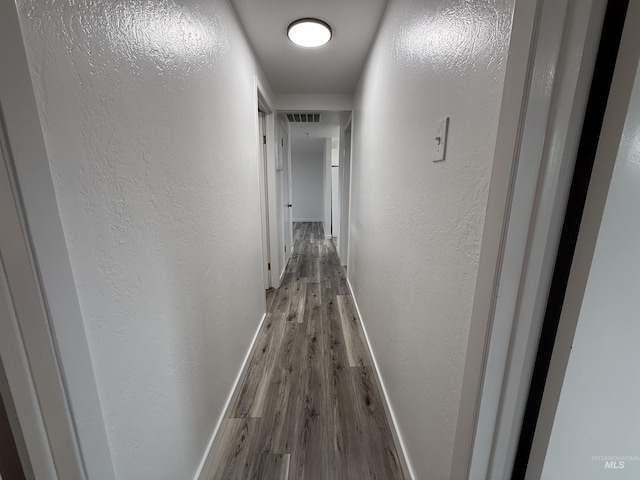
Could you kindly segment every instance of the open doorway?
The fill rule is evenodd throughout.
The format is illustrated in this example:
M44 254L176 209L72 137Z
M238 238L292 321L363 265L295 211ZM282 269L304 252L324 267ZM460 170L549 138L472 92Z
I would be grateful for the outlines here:
M326 142L324 138L303 137L292 136L292 164L291 168L292 174L293 209L293 223L323 223L324 219L325 175L325 148Z
M343 162L345 141L349 142L345 153L350 154L350 126L346 127L351 118L351 111L325 111L303 112L298 111L285 113L290 126L291 142L292 220L296 226L306 223L318 224L312 228L318 229L318 235L324 240L332 240L339 251L343 242L342 232L346 232L349 224L344 222L343 209L348 207L349 181L344 182ZM349 137L347 141L344 133L345 128L349 129Z
M289 136L287 120L273 110L272 104L256 78L257 103L256 120L256 130L258 138L258 155L257 160L259 168L261 221L262 232L263 282L265 290L278 288L281 284L288 260L291 254L292 242L290 174Z

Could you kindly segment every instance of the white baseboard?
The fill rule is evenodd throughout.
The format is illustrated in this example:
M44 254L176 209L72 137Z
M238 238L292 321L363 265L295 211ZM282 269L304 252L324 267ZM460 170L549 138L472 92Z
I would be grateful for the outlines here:
M246 375L250 357L254 349L259 334L266 318L266 312L260 321L235 381L229 394L221 415L208 443L201 461L194 477L194 480L207 480L210 478L211 470L215 454L230 415L231 409L235 402L240 391L239 387Z
M322 218L315 219L313 218L297 218L292 220L294 222L315 222L320 223L324 222L324 219Z
M386 416L391 426L391 431L395 446L399 454L399 458L405 479L415 480L416 477L408 457L404 442L399 430L394 412L390 404L388 394L379 372L378 364L375 357L362 317L360 310L349 279L347 278L346 282L354 304L367 344L367 346L372 356L374 376L379 390L381 391L384 398L383 404Z
M286 263L280 274L279 281L280 279L280 285L281 285L284 279L284 277L286 273L288 262Z
M331 234L327 235L328 234L324 234L324 239L329 239L333 238Z

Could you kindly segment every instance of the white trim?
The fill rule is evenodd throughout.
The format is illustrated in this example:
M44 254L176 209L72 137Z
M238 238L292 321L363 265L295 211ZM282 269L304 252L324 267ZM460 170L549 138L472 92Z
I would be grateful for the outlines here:
M294 223L307 222L319 223L323 223L323 219L322 218L318 219L308 218L297 218L292 220Z
M333 238L331 234L324 234L324 239L327 240L325 239L329 239Z
M31 371L50 445L59 477L69 480L89 478L111 479L115 478L96 381L63 229L23 40L15 2L0 2L0 43L6 47L0 50L0 65L12 65L0 70L0 102L4 116L8 158L4 159L8 166L20 229L13 238L23 237L5 244L5 248L21 252L19 258L7 255L4 259L6 274Z
M260 79L256 74L254 80L255 92L259 92L262 99L262 106L270 112L266 113L273 113L274 111L272 97L268 94L268 90L265 88Z
M280 261L279 257L280 248L283 248L283 240L281 237L281 224L278 218L278 182L277 177L279 172L276 171L276 164L278 157L278 143L279 125L276 112L267 116L267 178L269 193L270 191L268 210L270 225L269 233L270 237L271 280L271 288L279 288L280 282L277 273Z
M338 251L335 239L334 237L333 241L334 245L336 248L336 253L339 261L339 265L342 265L342 260L340 256L340 252ZM348 282L348 276L347 278L347 284Z
M291 131L291 126L286 117L287 116L281 114L281 125L285 126L284 130L285 130L287 142L286 143L286 154L287 176L286 181L288 204L292 204L293 202L292 153L291 142L292 138ZM283 218L287 218L290 220L285 224L286 229L284 243L284 247L288 246L289 250L285 252L285 268L291 256L293 249L293 209L288 207L287 213Z
M264 213L268 219L268 241L269 249L268 256L271 267L269 282L269 287L278 288L281 282L277 274L281 244L279 237L280 225L278 221L277 206L277 181L275 167L278 153L277 148L277 126L276 121L277 114L273 106L273 101L257 75L254 78L254 90L256 106L260 105L265 111L265 134L267 139L266 154L266 169L263 188L267 191L267 203L264 207ZM256 111L256 122L260 121ZM265 226L264 217L262 221L263 229Z
M3 382L0 386L0 395L6 400L10 397L25 445L30 466L33 472L33 479L54 480L58 478L56 472L52 452L50 448L46 430L27 356L16 315L10 296L8 284L0 257L0 368L4 368L4 375L6 379L6 386ZM10 360L4 365L2 358Z
M194 476L194 480L209 480L215 454L223 435L226 423L230 417L231 410L240 392L239 388L247 374L250 359L256 344L267 314L265 313L260 321L236 378L231 389L224 407L208 443L202 458Z
M287 266L286 263L282 270L279 277L280 283L281 284L283 283L284 277L286 273Z
M47 445L42 444L40 438L31 437L39 443L34 445L46 455L51 454L57 467L46 472L49 478L67 477L76 479L85 478L82 462L62 370L54 342L51 323L38 274L38 269L26 225L24 211L20 204L18 188L13 174L14 166L9 158L9 150L0 131L0 213L3 223L0 233L0 266L2 273L0 280L2 315L0 319L0 332L5 340L10 338L16 342L17 349L10 343L0 342L0 352L7 366L22 365L22 373L28 373L33 383L16 378L20 371L14 371L9 385L13 404L32 403L31 412L43 420ZM20 425L23 431L40 426L36 418ZM58 463L62 460L67 462L62 466Z
M637 40L637 27L640 23L640 2L629 2L602 125L575 248L552 354L541 403L525 477L526 480L540 479L542 475L557 408L560 400L566 372L573 345L591 269L610 186L623 137L632 94L635 86L640 58L640 46ZM592 352L597 355L602 353Z
M513 194L509 204L506 229L493 313L489 330L490 339L486 351L486 362L470 469L470 478L503 478L508 476L513 465L544 313L563 221L590 83L598 46L599 30L604 14L604 3L596 0L593 9L589 3L569 0L543 0L541 7L535 43L535 57L530 59L532 65L530 86L524 98L528 102L523 110L523 131L514 164ZM555 72L552 88L548 84L548 72L551 68Z
M270 228L268 210L268 199L269 193L267 187L267 145L263 138L266 139L266 117L267 113L259 91L257 91L258 96L257 107L258 139L257 137L258 149L258 169L260 197L261 227L262 253L263 285L264 290L271 288L271 276L269 267L270 261L269 232Z
M287 149L287 159L286 157L288 175L287 182L289 204L293 204L293 180L292 176L293 172L292 163L292 148L291 144L292 138L291 129L291 125L285 115L281 114L282 121L286 127ZM294 241L293 232L293 210L291 207L288 214L289 221L287 225L285 244L290 247L285 256L285 264L287 264L292 254Z
M534 40L534 33L538 0L527 2L516 2L513 17L509 51L506 67L502 101L488 195L477 274L460 397L454 447L451 463L451 478L468 479L481 399L481 393L493 313L506 233L506 225L515 175L514 164L521 136L523 114L531 69L531 58ZM484 439L483 442L491 443L492 439Z
M400 461L404 476L410 480L415 480L416 477L408 456L404 441L399 429L394 412L391 406L385 385L380 375L380 370L366 330L360 310L351 284L348 277L346 282L354 304L364 335L366 343L372 358L374 375L379 390L382 394L383 398L383 405L387 419L390 424L390 428L394 442Z

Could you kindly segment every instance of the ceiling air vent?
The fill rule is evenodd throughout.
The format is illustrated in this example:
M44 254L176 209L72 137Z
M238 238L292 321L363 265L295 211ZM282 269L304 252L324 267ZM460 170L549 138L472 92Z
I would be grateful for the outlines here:
M319 123L321 120L321 114L317 113L290 113L286 115L289 121L289 122L296 123Z

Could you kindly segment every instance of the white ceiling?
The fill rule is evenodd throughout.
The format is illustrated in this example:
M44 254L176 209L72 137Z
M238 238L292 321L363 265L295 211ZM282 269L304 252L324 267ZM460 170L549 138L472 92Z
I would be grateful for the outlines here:
M351 94L354 90L388 0L231 0L273 90L278 94ZM315 49L305 49L291 43L286 36L287 26L294 20L306 17L319 18L331 25L333 32L332 40L325 46Z

